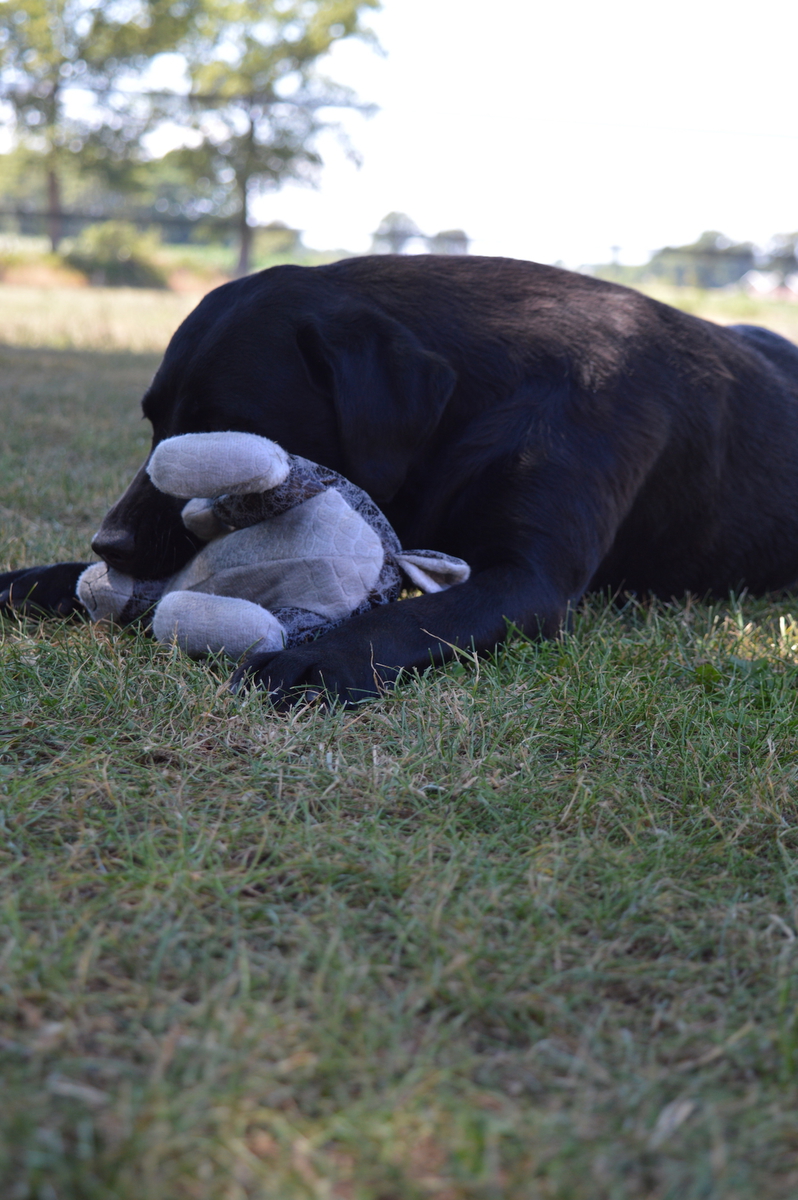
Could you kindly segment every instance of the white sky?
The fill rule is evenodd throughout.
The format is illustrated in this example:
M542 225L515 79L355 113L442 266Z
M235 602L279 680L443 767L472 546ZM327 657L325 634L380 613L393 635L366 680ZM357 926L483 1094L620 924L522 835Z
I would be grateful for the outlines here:
M385 50L384 58L360 44L340 44L324 64L325 73L381 107L371 120L350 113L344 121L364 164L357 170L333 141L323 143L326 165L318 191L291 185L257 203L260 220L280 219L303 231L308 246L365 251L381 218L392 209L407 212L426 234L461 226L472 239L471 253L500 254L575 265L609 260L612 246L620 247L622 261L640 262L661 245L687 243L709 228L763 245L772 234L798 229L798 5L795 0L667 0L388 0L370 22Z

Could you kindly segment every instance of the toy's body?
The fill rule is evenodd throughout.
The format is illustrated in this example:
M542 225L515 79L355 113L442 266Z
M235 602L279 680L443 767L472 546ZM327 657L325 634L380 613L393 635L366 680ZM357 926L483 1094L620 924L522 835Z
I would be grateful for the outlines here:
M278 650L323 633L355 614L398 598L404 576L423 591L437 591L467 579L470 570L461 560L427 551L404 552L389 522L364 492L336 473L285 452L269 439L242 433L187 434L162 442L155 450L148 469L154 484L162 491L189 500L182 512L186 528L208 543L178 574L165 581L137 581L99 563L89 567L80 578L77 593L93 620L111 619L126 625L151 614L153 634L160 641L175 641L193 657L220 652L238 660L248 649Z

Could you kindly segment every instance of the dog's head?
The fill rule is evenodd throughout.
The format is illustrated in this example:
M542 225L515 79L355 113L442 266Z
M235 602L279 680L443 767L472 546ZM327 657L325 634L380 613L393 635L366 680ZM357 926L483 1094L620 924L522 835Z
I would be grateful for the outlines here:
M371 302L352 296L313 269L282 266L217 289L206 297L176 332L143 403L143 413L153 426L153 447L166 438L190 432L238 431L256 433L276 441L288 451L340 471L384 505L399 491L411 466L433 434L455 385L455 372L442 358L426 350L416 335ZM159 578L171 574L191 558L199 545L179 519L183 502L156 491L143 466L116 505L110 510L93 542L94 550L113 567L140 578Z

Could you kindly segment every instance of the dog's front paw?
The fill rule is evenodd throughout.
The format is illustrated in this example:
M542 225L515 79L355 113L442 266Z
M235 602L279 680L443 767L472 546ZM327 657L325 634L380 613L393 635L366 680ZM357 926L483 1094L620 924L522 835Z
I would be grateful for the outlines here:
M19 570L0 575L0 611L11 612L26 615L53 617L66 617L79 613L85 613L84 607L76 595L77 580L89 564L70 562Z
M319 700L329 705L337 703L349 707L380 696L390 687L397 675L397 670L386 671L376 667L369 658L363 662L362 654L324 645L324 638L315 642L276 652L253 652L246 657L232 676L230 688L235 692L251 687L264 691L276 709L282 711L300 703Z

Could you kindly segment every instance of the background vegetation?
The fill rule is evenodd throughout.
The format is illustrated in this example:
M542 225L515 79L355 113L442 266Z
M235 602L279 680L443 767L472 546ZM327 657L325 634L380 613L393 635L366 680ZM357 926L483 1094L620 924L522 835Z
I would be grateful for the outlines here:
M538 646L518 638L488 662L461 661L347 715L308 709L275 719L259 697L231 698L223 664L196 665L143 638L85 626L3 622L0 654L0 1194L13 1200L251 1200L328 1197L344 1200L538 1200L786 1200L798 1193L797 771L798 613L791 598L581 608L572 637ZM18 295L1 288L5 344L0 506L0 567L83 556L92 530L145 453L149 437L136 408L182 297L165 292L73 290L25 321ZM781 310L758 308L764 324Z
M694 243L678 247L666 246L654 252L646 263L632 266L623 265L617 262L596 266L590 269L599 276L635 287L658 285L673 288L699 290L726 290L732 292L743 283L751 293L778 294L793 302L798 301L798 232L778 234L770 238L767 245L758 247L751 242L735 243L718 230L704 231Z
M198 219L212 220L236 236L238 274L248 273L252 259L251 201L257 194L295 178L313 183L322 161L316 145L319 134L333 125L330 114L348 108L365 108L351 91L320 74L319 64L335 44L347 38L374 39L363 18L380 0L137 0L119 6L114 0L0 0L0 93L15 147L4 163L6 214L14 220L44 219L53 254L69 231L68 195L81 211L70 219L79 230L92 210L104 219L146 213L185 238ZM160 132L173 148L157 155L149 139Z

